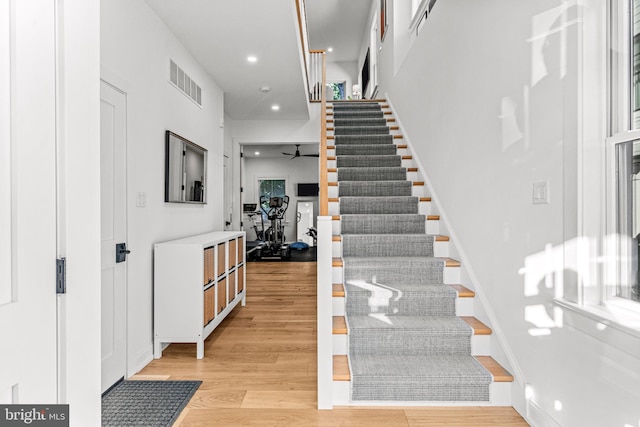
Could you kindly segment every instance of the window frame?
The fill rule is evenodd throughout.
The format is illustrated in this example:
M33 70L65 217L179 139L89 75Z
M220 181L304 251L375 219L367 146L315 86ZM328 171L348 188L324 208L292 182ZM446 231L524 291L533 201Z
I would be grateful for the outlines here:
M260 211L264 221L269 221L265 214L260 203L260 199L262 195L261 192L261 181L284 181L284 195L287 195L287 185L288 179L285 177L256 177L256 190L257 206ZM287 222L287 215L285 212L285 216L283 220L283 224Z

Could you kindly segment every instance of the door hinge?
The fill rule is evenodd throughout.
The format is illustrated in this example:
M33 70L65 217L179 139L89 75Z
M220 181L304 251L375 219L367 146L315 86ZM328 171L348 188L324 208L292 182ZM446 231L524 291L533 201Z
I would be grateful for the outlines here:
M241 154L240 152L240 157L243 158L244 157L242 152Z
M66 258L60 258L56 260L56 294L62 294L66 293Z
M243 225L243 221L240 222L240 227L241 227L245 226Z
M240 187L240 191L242 194L243 190L243 187Z

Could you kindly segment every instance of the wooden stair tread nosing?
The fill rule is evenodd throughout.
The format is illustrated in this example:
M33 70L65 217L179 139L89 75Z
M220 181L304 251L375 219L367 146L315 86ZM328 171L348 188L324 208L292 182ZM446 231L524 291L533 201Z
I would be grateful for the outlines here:
M339 198L328 198L328 202L331 203L337 203L339 202Z
M345 292L343 284L339 283L336 283L332 284L332 296L335 297L345 297Z
M475 292L467 288L462 285L453 284L449 284L448 286L454 289L458 293L458 297L461 298L471 298L475 297Z
M404 144L404 145L402 144L400 145L398 145L397 148L403 149L407 149L408 147L408 145Z
M460 267L461 265L460 261L448 257L440 258L441 260L442 258L445 262L445 267Z
M439 220L440 218L440 216L438 215L427 215L426 219L429 220Z
M342 267L343 265L343 260L340 258L333 258L332 261L332 267Z
M424 181L413 181L413 186L423 186L425 185Z
M332 323L332 330L334 335L345 335L348 333L347 329L346 318L343 316L333 316Z
M338 159L334 156L327 156L327 160L330 161L334 161Z
M328 182L328 186L330 187L334 186L338 186L338 182Z
M471 316L460 316L460 318L468 324L473 330L475 335L491 335L493 330L476 318Z
M418 168L416 167L409 167L411 168L407 168L407 172L418 172Z
M435 241L438 242L447 242L450 240L449 236L441 235L436 235L435 237Z
M474 317L470 316L460 316L459 318L469 325L473 331L473 335L492 335L492 330L487 326L479 320ZM333 335L343 335L348 334L347 325L345 316L333 316L332 323L333 321Z
M334 173L337 172L337 168L329 168L326 170L330 173Z
M404 160L412 160L413 158L413 156L409 155L404 155L406 156L401 156L401 159Z
M346 355L333 355L333 381L350 381L351 379L349 367L348 356Z
M339 235L334 235L336 236L332 236L332 241L335 242L341 242L342 240L341 236Z
M486 369L492 374L494 382L513 382L514 378L512 374L510 373L504 368L496 361L490 356L475 356L476 360Z
M432 198L430 197L420 197L419 200L421 202L431 202L432 200Z
M332 220L335 221L339 221L340 219L340 215L332 215Z

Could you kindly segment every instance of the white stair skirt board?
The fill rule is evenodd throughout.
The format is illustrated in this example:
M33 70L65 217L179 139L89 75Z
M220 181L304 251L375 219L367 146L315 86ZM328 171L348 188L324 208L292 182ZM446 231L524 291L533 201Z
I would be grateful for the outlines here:
M333 402L334 406L363 406L380 407L389 406L400 407L404 406L409 407L432 406L511 406L511 382L495 382L490 385L490 402L435 401L351 401L350 396L350 381L333 381Z

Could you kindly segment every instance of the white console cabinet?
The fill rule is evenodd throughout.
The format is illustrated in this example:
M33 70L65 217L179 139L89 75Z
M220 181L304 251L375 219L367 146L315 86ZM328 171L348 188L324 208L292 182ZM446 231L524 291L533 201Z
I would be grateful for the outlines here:
M238 303L246 305L245 268L245 231L237 232L214 232L156 244L154 246L154 355L156 359L162 357L163 343L196 343L197 359L204 358L204 341Z

